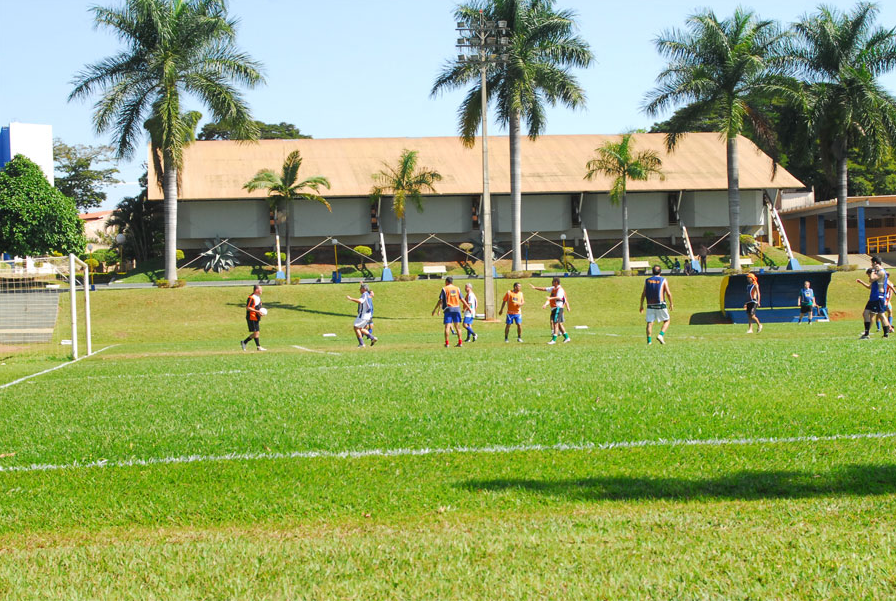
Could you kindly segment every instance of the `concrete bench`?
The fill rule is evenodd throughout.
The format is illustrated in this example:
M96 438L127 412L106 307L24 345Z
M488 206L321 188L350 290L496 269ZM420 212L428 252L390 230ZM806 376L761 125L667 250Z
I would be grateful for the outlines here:
M645 271L651 267L650 263L647 261L630 261L629 266L631 271Z
M435 266L423 266L423 274L428 276L439 275L443 275L447 273L446 267L443 265L437 265Z
M528 265L524 264L524 271L536 271L540 272L546 270L544 263L528 263Z

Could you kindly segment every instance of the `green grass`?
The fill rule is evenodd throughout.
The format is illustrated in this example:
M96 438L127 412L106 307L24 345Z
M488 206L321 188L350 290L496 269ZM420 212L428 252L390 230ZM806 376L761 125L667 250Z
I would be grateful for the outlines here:
M268 287L263 295L270 312L261 330L268 353L240 352L246 289L110 290L93 296L96 347L118 344L95 357L0 391L0 464L4 467L249 453L252 459L0 473L0 598L806 598L886 598L896 593L893 549L896 501L894 438L711 446L652 446L628 448L273 459L258 454L545 445L696 439L777 438L896 432L890 353L879 339L859 344L857 315L866 294L850 274L834 274L828 302L842 320L818 325L768 324L760 336L745 337L743 325L688 325L717 310L719 277L672 278L675 308L667 346L646 346L637 306L642 278L572 279L564 283L573 306L569 318L572 344L547 346L544 293L529 290L526 279L525 344L503 344L503 325L476 323L481 340L462 349L441 349L440 320L430 316L439 282L375 284L379 345L356 351L350 331L355 285ZM12 356L5 366L22 374L53 362Z

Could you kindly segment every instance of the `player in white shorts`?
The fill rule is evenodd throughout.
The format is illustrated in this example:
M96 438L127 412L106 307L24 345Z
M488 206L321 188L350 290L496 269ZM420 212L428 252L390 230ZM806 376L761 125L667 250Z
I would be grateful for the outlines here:
M652 274L646 281L641 295L639 312L644 312L644 302L647 301L646 327L647 345L651 344L651 338L653 321L663 321L661 329L657 336L658 343L665 344L664 336L670 321L669 313L673 306L672 296L667 280L660 275L662 268L658 265L653 265Z

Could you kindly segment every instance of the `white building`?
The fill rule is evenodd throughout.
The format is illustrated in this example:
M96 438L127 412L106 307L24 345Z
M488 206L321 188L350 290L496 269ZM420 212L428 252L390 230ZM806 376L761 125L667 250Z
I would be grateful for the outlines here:
M0 169L16 155L21 154L40 166L50 184L55 186L54 175L53 142L52 125L11 122L9 126L0 128Z

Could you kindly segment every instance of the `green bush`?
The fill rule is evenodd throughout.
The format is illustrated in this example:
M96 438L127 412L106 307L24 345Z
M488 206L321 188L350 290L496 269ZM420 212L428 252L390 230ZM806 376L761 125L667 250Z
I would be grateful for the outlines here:
M633 276L637 275L637 271L629 269L630 270L624 270L614 271L615 275L626 276Z
M403 275L405 274L401 274L397 276L394 278L398 281L412 281L416 280L418 276L415 274L411 274Z
M177 248L176 253L176 260L180 261L184 259L185 255L183 251Z
M93 258L88 258L85 262L91 272L93 272L97 271L98 267L99 267L100 263L99 261Z
M155 283L156 287L161 288L168 288L170 287L168 279L160 278L155 280Z
M366 257L371 257L373 252L371 248L363 245L358 245L360 246L355 246L353 250L357 253Z
M170 286L172 288L181 288L186 286L187 282L185 279L178 279L173 282Z
M277 253L273 252L266 252L264 256L271 262L275 262L277 258ZM280 252L280 258L281 262L285 261L287 255L283 252Z
M302 262L307 265L309 265L313 263L315 258L314 255L309 253L302 258Z

